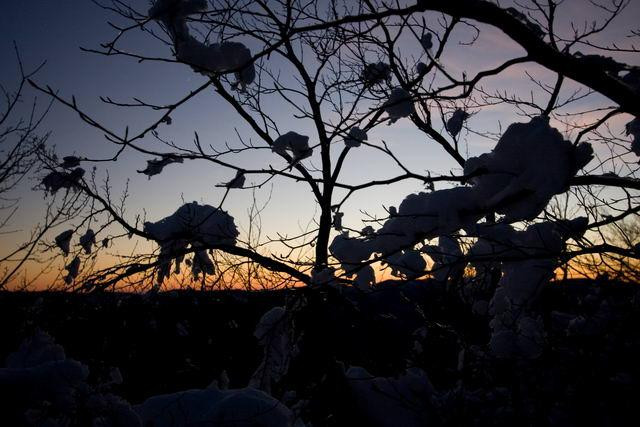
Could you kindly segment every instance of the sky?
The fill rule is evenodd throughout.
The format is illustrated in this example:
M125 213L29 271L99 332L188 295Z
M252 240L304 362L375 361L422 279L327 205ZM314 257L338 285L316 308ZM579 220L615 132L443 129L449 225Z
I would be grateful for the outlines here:
M81 47L96 48L115 34L106 21L118 19L88 0L31 0L18 2L4 2L0 8L0 82L11 88L17 78L13 47L14 40L27 70L46 60L45 66L34 80L43 85L49 85L65 98L76 97L79 106L101 122L122 134L128 125L132 133L158 117L158 112L115 108L99 101L101 96L123 101L138 97L153 103L173 102L205 82L204 77L179 64L138 63L128 58L102 56L81 51ZM125 153L117 163L96 164L98 177L109 175L114 194L119 194L128 182L130 197L126 207L130 221L138 214L146 214L147 220L155 221L175 211L185 200L217 205L224 192L215 185L233 178L234 172L203 162L193 161L167 167L163 173L149 179L135 170L144 169L147 157L132 151ZM174 123L161 129L162 135L184 146L190 146L196 130L204 143L222 149L226 143L238 146L238 135L255 140L256 136L216 94L210 91L193 100L172 117ZM276 178L256 195L260 202L269 201L262 218L263 232L268 235L294 233L308 226L317 210L307 184ZM112 156L116 149L101 133L84 124L73 111L55 103L40 130L52 133L48 141L60 156L75 155L105 158ZM392 126L381 126L370 139L376 142L385 141L408 166L421 173L427 170L437 174L460 173L459 167L440 149L428 141L404 118ZM454 43L455 49L446 52L443 61L449 71L474 70L498 64L500 60L522 52L498 30L482 27L481 39L472 47ZM363 211L385 217L384 206L397 205L409 193L423 190L423 185L415 181L406 181L392 186L361 192L344 207L344 223L357 229L362 227ZM21 239L43 217L45 205L42 191L31 190L38 178L34 178L20 187L21 209L9 227L17 232L0 237L4 251ZM396 171L388 160L370 150L360 149L345 162L344 181L354 184L389 177ZM469 125L479 130L495 131L518 119L513 110L504 106L485 108L470 119ZM489 87L504 87L524 93L532 89L524 70L543 77L549 73L530 64L511 68L499 78L488 81ZM640 10L640 2L634 0L608 33L606 41L624 42L629 30L636 29ZM223 206L246 228L246 212L254 198L251 189L230 192ZM588 22L599 17L598 9L586 7L584 0L566 0L559 13L559 19ZM284 167L283 161L268 150L257 150L232 158L239 165L245 167ZM289 107L274 104L269 114L284 131L290 130L312 135L309 124L295 120ZM168 48L140 32L127 38L126 46L145 54L168 56ZM470 156L489 151L495 142L465 131L462 144L465 154ZM622 55L620 59L638 65L637 55ZM455 33L454 42L464 42L470 33ZM28 96L36 96L43 107L47 101L44 95L29 91ZM596 97L580 107L586 108L604 102ZM148 1L139 0L130 2L145 11ZM118 250L130 250L135 243L124 241ZM406 45L408 53L415 47ZM152 250L152 242L145 247Z

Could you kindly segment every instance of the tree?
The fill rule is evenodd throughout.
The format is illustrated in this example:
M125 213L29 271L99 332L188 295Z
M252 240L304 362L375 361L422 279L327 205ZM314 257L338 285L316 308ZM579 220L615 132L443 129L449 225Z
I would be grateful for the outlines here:
M466 226L484 217L491 223L495 213L506 215L497 221L502 224L554 218L545 206L556 195L568 193L576 216L588 214L591 220L582 231L593 230L637 213L634 191L638 189L633 157L610 124L620 115L637 113L637 68L598 54L582 54L577 48L613 53L637 52L634 47L600 46L597 39L629 3L615 0L603 8L602 22L569 31L558 24L562 5L533 1L522 11L476 0L461 2L421 2L391 7L371 2L345 3L331 2L324 8L295 3L160 1L147 11L118 1L102 5L128 24L113 24L119 34L99 49L86 49L107 56L121 55L140 61L185 64L202 76L203 83L179 100L157 105L142 101L120 102L105 97L106 103L125 108L146 108L161 114L136 135L111 130L54 91L31 83L78 112L84 121L100 130L116 148L114 163L132 149L153 157L141 172L151 177L170 164L199 159L227 168L236 176L226 184L225 196L244 187L247 176L260 179L253 187L260 188L276 177L294 180L309 188L320 211L313 230L277 241L292 250L313 245L314 255L298 259L262 255L255 245L235 244L235 230L230 230L227 241L187 242L195 236L161 249L160 258L141 256L87 278L87 282L104 289L124 279L160 267L160 281L168 276L167 264L191 252L198 253L192 264L193 271L212 272L213 264L204 250L215 250L252 261L301 283L311 284L319 273L336 265L330 258L330 252L340 260L347 279L365 263L387 260L400 277L405 263L415 263L417 277L425 274L422 258L410 249L419 241L457 232L463 224L453 222L447 230L416 229L413 237L392 249L360 248L365 252L354 254L356 241L343 235L332 242L332 229L345 232L342 208L359 191L415 179L433 189L435 183L473 184L448 192L460 200L473 192L461 188L475 188L494 205L477 206ZM209 88L215 90L253 131L252 136L240 135L239 147L204 147L197 133L193 148L163 140L161 126L171 123L171 114ZM400 119L411 123L423 134L426 148L443 150L455 163L459 172L443 175L411 170L388 143L373 136L375 131ZM484 24L498 28L525 53L511 58L507 51L499 64L476 72L450 70L446 64L446 47L458 37L471 46L480 42ZM117 223L129 235L160 241L137 217L135 225L125 217L123 207L113 207L111 197L79 176L74 186L94 201L87 217L106 214L105 224ZM532 135L529 147L509 143L502 132L471 128L484 109L494 105L511 105L517 114L539 121L513 131L515 139ZM383 154L400 173L390 177L367 176L362 182L341 181L346 163L366 149ZM538 64L548 71L542 79L527 74L539 92L529 100L518 93L491 89L491 79L520 64ZM129 34L139 29L165 43L172 54L166 58L150 57L120 47ZM463 127L472 135L502 141L506 151L474 158L471 166L464 150ZM267 147L287 164L246 169L226 158ZM579 254L607 251L634 256L633 249L576 239L573 251L564 253L564 262ZM311 137L291 131L294 125L275 122L267 105L287 104L297 122L315 132ZM529 150L530 156L536 156L535 140L541 133L547 133L549 151L524 163L508 150ZM581 103L602 94L616 104L594 99L596 117L581 123L589 112L580 110ZM590 159L593 143L612 150L606 159L597 149L598 165ZM510 170L518 179L495 178L509 162L521 162ZM572 141L569 145L553 128L563 124ZM623 190L626 195L603 201L610 188ZM144 139L149 137L169 150L146 147ZM626 132L635 138L638 125L630 120ZM371 228L362 231L350 230L372 242ZM603 220L605 206L618 214ZM554 165L541 165L550 154L556 160ZM371 217L371 221L383 224L386 218ZM349 254L340 259L341 248Z
M5 237L17 234L17 230L12 230L12 221L19 214L20 202L20 188L36 168L38 153L44 150L49 134L39 135L37 131L50 108L50 103L41 110L35 98L24 108L28 86L28 79L34 77L44 64L26 71L16 45L16 60L19 77L14 88L0 84L0 90L3 96L4 104L0 112L0 229ZM0 290L15 282L25 264L31 260L38 252L38 245L44 237L60 220L60 215L50 211L45 222L36 226L25 241L16 246L6 247L0 257L0 264L3 270L0 274ZM32 280L23 279L20 286L28 287Z
M161 114L137 134L113 132L80 108L74 98L69 101L32 81L33 85L79 113L82 120L101 131L116 148L114 157L97 161L117 161L130 149L153 157L140 172L151 178L168 166L201 159L234 172L217 206L188 202L160 221L128 220L125 214L126 193L115 207L107 180L101 190L94 173L88 179L79 164L96 160L67 156L61 171L52 157L42 185L51 193L80 194L86 208L81 225L57 235L56 244L68 255L73 235L81 234L66 268L66 285L83 289L104 289L117 285L159 287L186 263L205 288L207 277L216 277L216 266L251 277L254 262L285 283L299 282L315 287L343 283L367 291L377 282L373 263L389 266L392 276L413 280L429 275L441 282L457 282L479 310L486 306L495 319L491 344L498 355L536 354L540 329L530 305L557 268L579 255L608 253L637 258L635 247L613 245L598 230L638 212L634 192L640 187L635 177L637 119L627 122L626 132L634 138L631 149L619 146L612 120L623 113L636 113L633 94L637 94L638 68L608 57L576 51L576 45L612 52L635 52L635 47L600 46L594 40L624 9L626 2L612 2L603 15L603 21L566 35L557 23L559 4L534 2L523 12L481 1L455 3L428 2L394 8L368 2L353 4L332 2L327 10L296 3L215 3L169 0L157 2L146 12L116 1L107 7L129 22L113 40L93 52L108 56L123 55L142 61L177 62L203 76L204 83L177 101L159 105L142 101L122 102L104 98L105 103L124 108L146 108ZM314 226L300 234L257 243L241 236L233 217L221 208L228 194L246 188L247 176L261 179L252 186L259 189L273 179L291 179L307 187L319 209ZM196 132L193 148L163 139L161 129L182 106L207 89L214 89L261 140L257 143L240 134L240 147L205 147ZM415 172L390 144L373 136L400 120L411 122L424 138L425 146L441 148L453 161L458 172L444 175ZM499 63L471 74L446 65L446 46L457 36L470 46L482 42L480 22L497 26L526 54L511 56L511 51L499 52ZM368 226L359 231L345 225L343 208L361 190L391 185L406 180L419 180L429 190L407 196L397 208L389 206L386 217L369 216L379 228ZM94 258L96 242L115 224L125 231L102 239L103 248L117 238L134 235L159 243L155 254L135 253L110 268L94 270L86 268ZM526 100L521 94L491 88L490 79L518 65L537 63L553 73L539 78L525 70L525 74L540 91ZM363 150L381 153L400 174L365 178L364 182L342 180ZM133 29L140 29L166 43L173 57L155 58L118 47ZM493 105L512 106L522 118L497 133L473 122ZM247 168L227 159L266 147L286 163ZM477 156L465 155L462 129L497 142L491 151ZM287 104L294 118L314 132L313 137L293 131L293 122L277 123L266 105ZM556 215L548 204L557 196L566 197L572 215ZM276 243L290 251L285 257L260 252ZM580 110L582 104L599 93L618 105L594 98L590 110ZM476 272L475 280L460 282L466 264ZM473 283L485 283L485 295L476 295ZM143 144L148 136L169 151ZM441 181L460 185L437 190L433 186ZM312 248L314 254L292 257L293 252ZM428 20L427 10L444 13ZM424 254L431 258L433 268L427 269ZM464 252L459 241L470 241ZM555 127L565 126L564 135ZM525 343L514 337L525 335Z
M308 345L314 337L328 341L312 315L340 298L342 294L374 295L379 276L373 266L385 266L401 286L445 285L477 314L488 318L490 329L488 352L499 359L537 359L545 349L544 322L535 301L558 268L580 269L579 256L618 257L628 264L639 257L635 238L612 236L604 231L613 225L619 230L638 213L639 104L640 68L619 58L638 54L637 47L600 39L631 4L625 0L590 4L601 12L596 23L571 26L562 2L533 0L509 8L484 0L395 2L329 0L325 2L158 0L148 8L115 0L101 5L116 16L115 36L100 47L84 50L97 54L190 69L203 80L181 98L160 103L144 101L138 95L125 102L106 97L102 101L115 107L146 109L158 115L137 132L112 130L70 98L33 80L30 84L78 113L82 121L98 130L115 149L109 158L69 157L61 167L51 154L40 154L47 172L41 185L50 193L78 198L80 224L56 236L56 245L67 255L65 284L69 290L157 289L170 280L181 280L185 264L204 287L240 277L246 283L256 277L273 285L305 284L305 294L264 315L255 332L266 353L250 384L281 397L292 359L314 361L300 366L321 366L323 371L311 373L306 393L331 370L329 345ZM128 192L115 201L108 178L101 184L96 170L89 177L80 165L117 162L133 152L147 155L147 167L138 171L152 179L166 167L185 167L188 162L203 161L230 171L219 198L209 204L184 203L166 218L136 213L132 219L125 209ZM221 208L235 192L263 189L269 182L293 181L305 190L299 196L317 205L317 216L298 233L263 239L259 223L262 204L255 198L249 213L251 229L240 232L235 216ZM184 105L212 89L244 123L246 131L238 132L238 145L207 144L196 130L193 145L179 144L162 135ZM406 195L398 207L386 206L384 215L361 211L365 227L356 226L348 205L363 191L375 191L410 181L426 190ZM134 251L106 268L93 268L97 253L115 241L134 236L154 243L155 252ZM139 31L167 47L163 56L132 50L125 41ZM422 171L414 160L439 153L447 156L450 172ZM423 373L410 371L385 383L390 389L411 390L412 379L427 388ZM400 126L409 124L422 143L408 153L399 146ZM483 49L484 63L468 69L449 59L458 52L469 55ZM500 78L516 71L527 80L529 87L508 89ZM420 425L417 418L395 403L396 425ZM363 176L363 153L372 153L387 162ZM350 369L342 374L363 384L378 383L363 369ZM567 315L567 323L578 333L594 326ZM491 114L494 108L508 109L506 129ZM470 155L470 141L489 141L492 146ZM487 49L487 33L505 43L501 48ZM265 153L252 167L242 161L252 153ZM376 400L366 389L354 391L363 401ZM295 353L300 339L307 343L302 356ZM294 319L311 328L301 334ZM461 368L467 347L461 344Z

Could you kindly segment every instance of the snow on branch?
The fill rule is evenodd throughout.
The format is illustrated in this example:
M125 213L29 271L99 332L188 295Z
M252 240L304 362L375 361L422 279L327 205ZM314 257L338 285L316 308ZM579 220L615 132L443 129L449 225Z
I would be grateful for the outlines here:
M185 256L179 253L190 246L196 248L203 245L209 246L224 245L234 246L239 233L235 225L233 217L220 209L207 205L198 205L197 202L184 204L174 214L154 223L148 222L144 224L144 232L160 243L158 278L158 283L162 283L171 273L171 262L175 257L176 272L180 272L180 266ZM197 250L192 263L192 272L196 278L200 273L207 274L214 274L213 265L205 250Z
M148 12L149 17L163 24L172 37L174 45L176 59L191 66L197 72L212 77L219 73L234 72L237 81L236 85L244 89L255 80L256 74L251 54L248 48L243 43L226 41L221 43L206 44L198 40L191 35L186 20L188 16L204 11L207 6L207 2L203 0L157 0Z
M560 132L550 126L546 117L537 117L526 123L515 123L509 126L492 152L467 160L464 171L466 176L471 176L469 187L459 187L408 195L378 231L363 238L351 238L345 233L335 237L330 247L332 255L340 261L344 270L350 272L357 272L360 264L376 253L388 258L396 276L410 276L407 265L413 266L420 272L424 267L411 249L418 241L452 234L461 229L473 230L477 221L487 214L496 213L504 215L502 222L507 223L533 219L540 214L554 195L565 192L575 174L592 159L592 147L585 143L575 146L562 138Z

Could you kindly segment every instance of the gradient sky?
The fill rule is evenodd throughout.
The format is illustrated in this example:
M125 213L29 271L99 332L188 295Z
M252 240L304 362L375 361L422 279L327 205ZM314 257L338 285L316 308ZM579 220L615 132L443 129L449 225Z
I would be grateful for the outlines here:
M31 0L4 2L0 9L0 81L10 87L17 78L12 41L17 43L27 69L47 60L46 66L36 77L37 81L55 88L65 99L75 95L80 106L101 122L122 133L126 125L133 132L158 117L158 113L111 107L100 102L99 96L108 96L125 102L135 96L156 103L169 103L205 82L204 78L184 66L175 64L137 63L131 59L101 56L80 51L80 47L97 47L115 33L106 21L115 18L88 0ZM130 152L116 163L98 164L98 177L109 171L114 194L118 194L130 178L129 219L146 211L148 220L157 220L173 212L185 200L217 205L223 192L214 185L229 180L234 172L202 162L187 162L182 165L171 165L160 175L148 179L134 171L144 168L147 157ZM173 116L173 125L161 128L162 135L188 147L196 130L204 143L223 148L225 142L238 146L236 131L244 137L256 139L254 135L216 94L210 91L188 104ZM434 144L427 141L405 118L392 126L382 126L370 135L370 142L385 140L405 163L417 172L447 173L458 172L457 165ZM60 105L54 105L41 130L52 132L50 142L61 156L73 154L97 158L111 156L115 149L99 132L82 123L75 113ZM315 213L315 204L306 184L275 178L273 182L272 198L262 220L265 234L294 233L310 221ZM504 37L498 30L482 27L481 39L473 47L455 46L469 36L462 31L456 34L442 61L449 71L475 70L499 64L501 60L521 53L520 48ZM359 193L345 208L345 223L352 228L361 228L362 210L384 216L382 205L396 205L408 194L424 188L418 181L406 181L395 185ZM366 149L357 149L346 163L343 182L355 183L390 177L396 172L389 161ZM37 181L33 180L21 187L22 207L11 228L23 231L0 238L4 250L22 237L41 218L44 211L42 192L30 191ZM534 89L524 74L525 69L539 76L552 75L529 64L510 69L499 78L487 81L487 88L506 87L525 94ZM497 131L518 118L506 105L484 109L468 122L474 129ZM631 29L636 29L640 11L640 1L634 1L612 27L603 41L623 42ZM560 10L558 19L580 23L599 18L597 9L585 6L585 0L567 0ZM250 189L231 192L224 206L240 225L246 225L246 211L253 199ZM233 158L242 167L284 167L283 161L268 150L257 150L253 153ZM293 130L314 137L309 124L292 119L290 109L275 104L271 116L284 131ZM128 37L127 45L136 51L167 56L169 49L141 33ZM491 150L494 143L472 134L464 134L463 146L470 156ZM620 59L639 66L637 55L621 55ZM585 108L603 103L597 96L580 105ZM146 11L149 1L139 0L131 3ZM258 200L266 200L270 191L269 187L258 194ZM46 104L45 96L38 94L41 104ZM408 52L418 47L406 46Z

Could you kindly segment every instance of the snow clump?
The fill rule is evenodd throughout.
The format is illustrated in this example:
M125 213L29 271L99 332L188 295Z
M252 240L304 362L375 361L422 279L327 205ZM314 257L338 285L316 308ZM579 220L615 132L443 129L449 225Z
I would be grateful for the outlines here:
M358 127L352 127L349 131L347 136L344 140L345 146L350 147L359 147L364 140L365 142L368 138L367 133Z
M242 189L245 183L245 176L244 171L240 170L238 170L235 177L231 180L230 181L219 186L225 187L231 189L231 188L238 189Z
M77 168L69 172L63 172L53 171L42 179L42 184L47 192L54 194L62 188L68 189L75 188L80 180L85 175L85 170L81 168Z
M194 249L202 246L235 245L236 239L239 234L232 217L224 211L208 205L200 205L196 202L184 204L174 214L154 223L148 222L144 223L144 232L159 243L161 248L159 256L160 265L158 273L158 282L160 283L170 275L171 260L175 258L177 272L184 256L176 254L187 249L191 245ZM192 271L196 277L198 273L213 274L213 265L205 252L199 250L195 253Z
M465 265L461 262L463 255L462 251L456 239L450 236L443 235L438 238L438 245L425 246L420 250L429 256L434 262L431 272L435 280L442 282L446 282L449 278L454 279L461 277Z
M426 32L426 33L422 35L420 39L420 43L423 48L426 52L428 52L432 49L433 45L433 43L432 39L433 35L429 32Z
M156 241L163 242L178 239L202 243L206 245L234 245L239 234L232 217L224 211L208 205L199 205L196 201L184 205L171 215L155 223L149 222L144 223L144 232L148 234Z
M68 255L70 250L70 242L73 235L73 230L66 230L55 237L55 242L58 247L62 250L65 255Z
M234 72L238 85L244 90L246 86L254 81L256 74L250 50L243 44L239 42L231 42L215 43L207 45L190 36L185 41L179 41L176 45L176 59L189 65L196 71L207 76L212 76L217 73Z
M373 425L381 427L387 427L403 426L408 427L429 425L430 411L436 393L427 375L422 369L414 367L407 369L403 374L393 377L376 377L361 367L353 366L348 368L345 374L349 389L355 401L357 411L364 416L363 425Z
M366 87L369 87L386 82L390 82L391 78L391 69L389 65L382 62L372 63L366 65L363 70L360 77Z
M66 271L67 269L67 274L65 277L65 283L69 284L73 283L79 272L81 261L80 259L77 255L70 263L65 266Z
M81 159L77 157L73 156L66 156L64 157L63 158L63 163L60 164L60 168L61 167L65 169L70 169L78 167L80 165Z
M278 137L272 144L272 151L281 155L286 155L288 150L291 153L292 159L290 163L292 166L296 164L300 161L311 156L313 152L312 148L310 148L308 143L309 137L290 131Z
M92 250L93 245L97 244L96 243L96 237L94 232L92 229L88 229L86 233L82 236L80 237L79 241L86 254L90 254Z
M638 156L640 156L640 120L637 116L633 120L625 125L626 136L633 135L633 140L631 146L631 151Z
M365 261L372 255L373 251L369 241L350 237L348 231L342 233L334 238L329 248L331 253L341 264L342 269L346 272L346 277L351 277L358 269L359 264L364 261Z
M163 168L170 164L177 163L183 163L183 158L172 155L165 155L160 159L156 159L148 160L146 168L143 170L138 170L137 172L147 175L149 179L153 176L159 174L163 171Z
M588 222L586 218L582 217L567 221L537 223L520 232L513 231L507 240L503 242L503 250L500 255L508 259L502 263L502 276L489 306L489 312L493 317L490 323L492 333L489 345L493 353L500 358L522 357L527 358L536 358L541 354L543 342L543 325L541 320L532 309L532 304L537 298L543 286L551 279L558 264L557 257L564 248L566 239L579 237L586 229ZM497 236L502 239L507 236Z
M423 192L407 196L386 222L380 230L363 238L351 238L346 232L335 237L329 248L332 255L339 261L349 277L358 270L358 265L369 259L373 253L386 255L395 275L404 276L411 276L422 272L426 266L423 258L410 249L418 239L428 239L452 233L462 228L471 228L482 216L473 188L465 187L455 187L433 192Z
M527 123L515 123L509 126L492 151L468 160L464 168L464 174L473 176L470 180L484 210L497 212L505 215L505 222L534 219L541 212L554 195L564 192L568 188L570 179L592 159L593 153L591 146L584 143L575 147L571 142L564 140L560 132L549 126L548 118L538 117Z
M277 400L262 391L251 388L221 390L216 387L211 387L206 389L196 389L151 397L141 404L134 407L143 425L152 425L156 427L170 427L179 425L244 426L269 427L286 427L292 425L293 416L290 410Z
M374 269L370 265L366 265L359 270L353 283L354 287L360 290L365 292L369 290L374 286L376 282L375 273Z
M46 333L37 330L34 336L25 340L18 350L7 357L6 368L0 368L0 391L4 398L3 421L9 425L45 425L49 426L70 425L91 425L95 426L116 425L126 427L141 427L140 420L128 403L115 396L93 388L86 383L90 372L86 366L77 361L67 358L63 348L59 345Z
M262 361L252 376L249 386L271 393L272 385L278 382L288 371L290 362L297 353L298 349L295 340L291 320L287 313L286 308L277 306L271 309L262 316L257 325L254 334L260 344L263 348L264 353Z
M375 235L373 244L375 252L386 253L392 253L411 244L420 238L433 238L445 234L450 234L462 228L472 227L482 216L477 198L473 188L465 187L456 187L432 192L423 192L408 195L400 204L397 214L391 217Z
M469 117L468 113L461 109L457 109L447 121L445 126L447 131L454 137L456 137L462 129L463 124Z
M227 41L220 43L206 44L191 36L186 21L187 16L204 11L207 6L206 0L157 0L148 12L149 17L158 21L164 25L173 39L176 59L189 65L197 72L207 76L211 76L218 73L234 72L237 81L236 85L244 89L255 80L256 72L250 51L243 43Z
M389 124L392 124L401 118L410 116L414 111L414 106L409 92L400 87L396 87L392 91L387 101L383 105L384 111L388 114Z
M426 267L426 262L419 252L411 249L407 249L388 256L384 261L392 269L391 274L396 277L401 277L406 279L410 279L420 275L423 273Z

